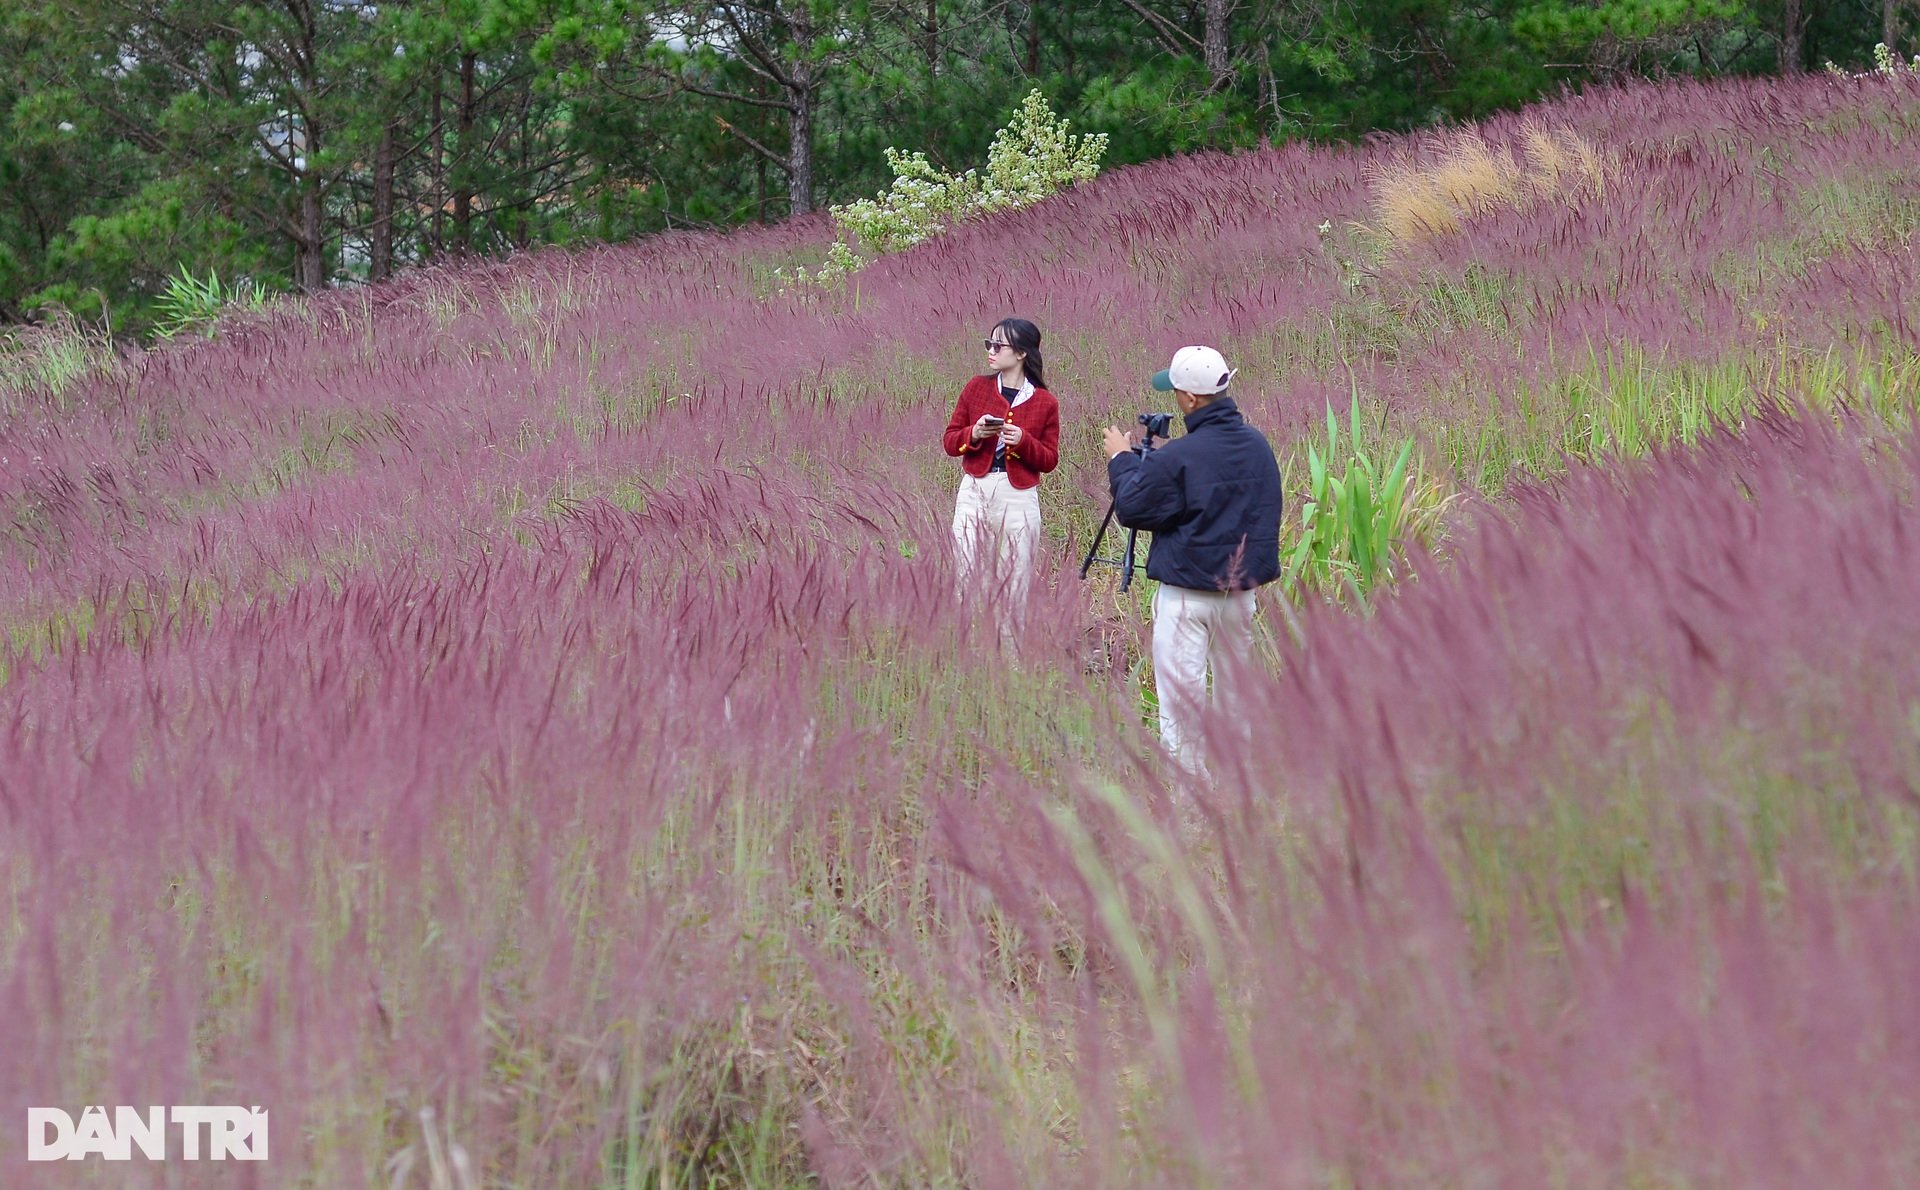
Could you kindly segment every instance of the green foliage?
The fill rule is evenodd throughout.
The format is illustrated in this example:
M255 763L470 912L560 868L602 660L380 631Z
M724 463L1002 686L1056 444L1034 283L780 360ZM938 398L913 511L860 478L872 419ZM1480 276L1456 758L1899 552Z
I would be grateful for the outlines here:
M1112 138L1083 168L1302 137L1338 140L1484 116L1566 87L1634 72L1712 75L1774 71L1784 9L1776 0L1377 0L1364 4L1229 4L1220 77L1202 62L1203 6L1166 0L1066 0L1008 5L995 0L736 0L672 5L644 0L421 0L403 5L319 6L304 20L286 6L197 0L79 0L0 15L0 281L0 318L19 320L50 306L140 332L175 268L256 277L272 289L315 288L441 258L773 219L804 203L842 201L851 250L895 252L979 211L1031 200L1074 179L1073 153L1063 153L1064 179L1030 163L1049 159L1069 121ZM1877 3L1803 5L1806 59L1858 72L1876 66L1865 49L1882 36ZM1038 87L1050 98L1058 120L1032 126L1040 146L992 140L1003 104ZM799 123L780 75L804 78L808 119ZM838 285L850 264L840 252L822 279ZM812 187L789 179L803 147ZM375 217L375 193L392 194L388 217Z
M1080 100L1087 119L1115 131L1119 161L1138 161L1177 152L1217 148L1249 147L1258 141L1259 128L1241 117L1233 93L1209 91L1204 67L1193 59L1173 59L1143 64L1141 69L1123 75L1105 76L1092 81Z
M1615 53L1670 46L1703 33L1732 27L1748 16L1751 7L1740 0L1603 0L1597 3L1546 0L1523 9L1512 23L1517 37L1544 50L1573 49L1584 52L1602 48Z
M1308 443L1309 495L1302 505L1299 539L1288 555L1283 582L1296 597L1304 587L1331 597L1349 595L1362 605L1377 583L1393 579L1395 554L1414 517L1414 504L1408 478L1414 442L1407 438L1387 465L1368 452L1357 393L1350 406L1348 448L1343 474L1334 474L1333 467L1341 457L1340 425L1330 405L1327 410L1327 436L1323 453L1317 444Z

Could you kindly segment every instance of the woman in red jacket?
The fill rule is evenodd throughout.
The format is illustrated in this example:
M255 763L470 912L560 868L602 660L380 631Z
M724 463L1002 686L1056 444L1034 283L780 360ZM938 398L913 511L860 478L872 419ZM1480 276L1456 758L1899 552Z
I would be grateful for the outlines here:
M1059 417L1057 401L1045 387L1039 328L1026 319L1008 318L996 325L984 341L989 371L970 380L962 389L942 440L946 451L964 462L953 523L962 598L979 575L977 563L990 542L1001 565L994 577L1005 582L1005 595L1016 603L1026 597L1041 526L1038 490L1041 475L1054 470L1058 461Z

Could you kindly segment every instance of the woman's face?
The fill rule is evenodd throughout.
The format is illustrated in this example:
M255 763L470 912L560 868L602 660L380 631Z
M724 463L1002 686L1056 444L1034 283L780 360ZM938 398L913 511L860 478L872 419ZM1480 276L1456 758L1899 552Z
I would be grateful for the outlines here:
M987 362L990 369L999 372L1024 361L1024 353L1015 351L1010 345L1010 338L1004 326L995 326L986 337Z

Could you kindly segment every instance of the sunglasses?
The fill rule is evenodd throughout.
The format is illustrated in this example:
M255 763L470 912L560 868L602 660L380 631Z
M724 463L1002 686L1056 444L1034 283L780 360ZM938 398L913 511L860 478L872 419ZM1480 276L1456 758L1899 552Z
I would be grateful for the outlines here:
M989 352L993 352L1004 349L1012 349L1013 345L1009 343L988 338L982 340L983 345Z

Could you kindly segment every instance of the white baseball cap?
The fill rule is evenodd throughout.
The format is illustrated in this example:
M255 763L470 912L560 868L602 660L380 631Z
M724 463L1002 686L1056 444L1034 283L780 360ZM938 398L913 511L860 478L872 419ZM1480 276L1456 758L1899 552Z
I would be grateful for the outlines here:
M1239 369L1229 369L1222 355L1211 347L1194 345L1180 348L1174 355L1169 367L1153 376L1151 382L1153 388L1160 391L1180 390L1198 395L1211 395L1223 391Z

